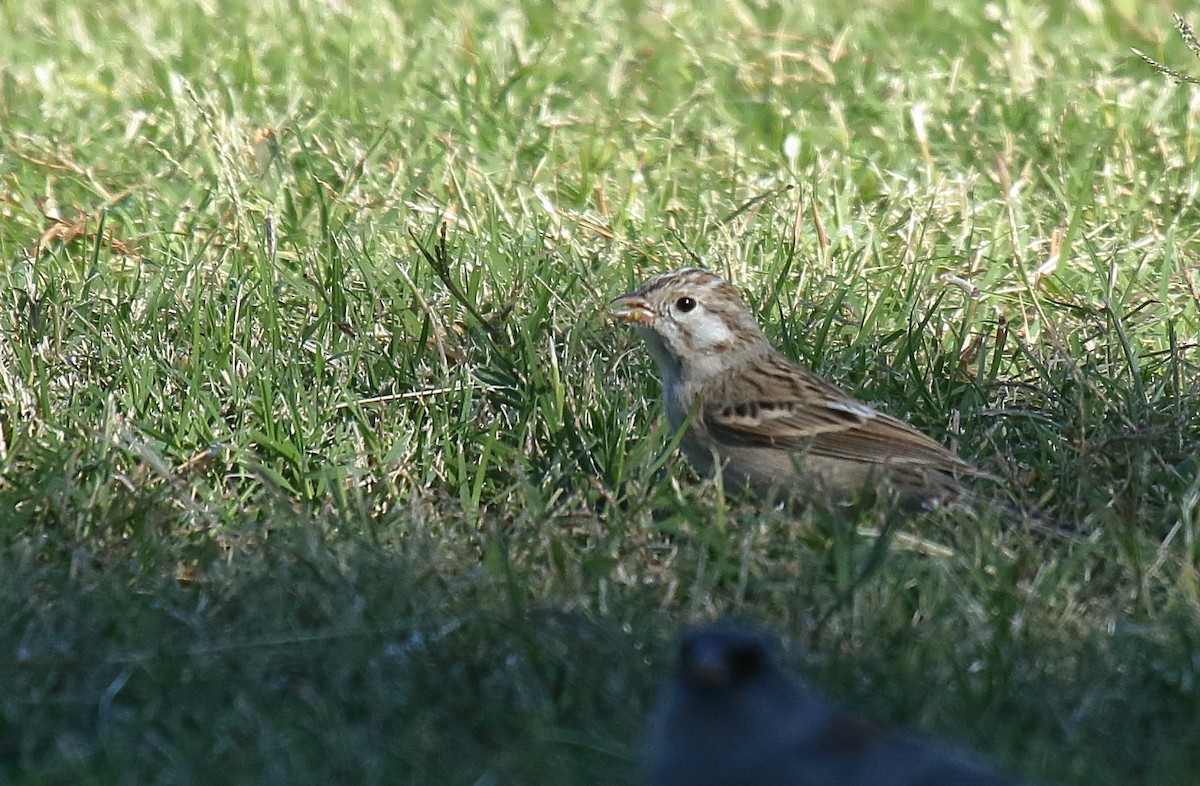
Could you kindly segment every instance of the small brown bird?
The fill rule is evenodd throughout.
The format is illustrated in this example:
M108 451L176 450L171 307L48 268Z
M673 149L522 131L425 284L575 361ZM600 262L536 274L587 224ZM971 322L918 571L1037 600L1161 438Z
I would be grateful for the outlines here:
M838 708L830 699L783 673L770 654L770 639L755 631L719 626L691 630L682 637L677 673L662 692L650 721L643 765L650 786L1019 786L1017 781L997 774L967 753L917 736L881 727Z
M847 500L868 486L893 489L903 500L930 502L958 495L962 476L987 477L930 437L850 396L777 351L763 333L750 310L730 284L718 276L699 268L684 268L653 277L636 290L614 300L609 308L617 318L633 324L649 348L661 376L666 419L673 430L686 425L680 447L697 470L707 474L720 467L727 485L780 488L811 499Z

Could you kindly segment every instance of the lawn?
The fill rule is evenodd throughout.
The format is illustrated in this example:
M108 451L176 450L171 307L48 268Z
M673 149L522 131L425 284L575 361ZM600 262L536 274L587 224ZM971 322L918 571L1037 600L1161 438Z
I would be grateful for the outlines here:
M1200 767L1200 313L1199 104L1130 51L1200 75L1165 5L1103 0L1068 2L586 2L118 1L5 0L0 18L0 782L19 784L635 784L640 730L682 625L723 615L759 623L783 637L786 665L867 716L973 747L1013 774L1057 784L1194 784ZM999 478L986 492L1070 525L1068 537L1049 536L988 505L897 515L882 504L785 514L699 478L671 448L652 362L634 332L605 318L605 303L654 273L698 262L736 283L779 348L852 392L929 433Z

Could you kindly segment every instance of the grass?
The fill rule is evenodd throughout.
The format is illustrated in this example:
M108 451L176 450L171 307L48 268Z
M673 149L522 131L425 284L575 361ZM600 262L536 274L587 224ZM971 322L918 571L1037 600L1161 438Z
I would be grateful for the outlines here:
M335 2L81 4L14 0L0 10L0 459L0 781L22 783L401 783L634 783L639 727L669 664L671 635L683 624L723 613L756 621L785 636L788 665L866 714L975 747L1015 774L1061 784L1191 784L1199 764L1200 465L1197 159L1200 145L1190 91L1164 81L1130 47L1183 71L1195 70L1165 8L1125 3L860 3L845 9L774 3L408 3L376 8ZM721 494L670 451L650 362L634 336L603 319L603 303L650 274L696 259L731 277L749 297L770 336L793 357L944 440L1003 479L999 492L1078 526L1071 541L1041 539L991 514L938 511L898 521L876 508L791 518ZM446 265L429 264L445 226Z

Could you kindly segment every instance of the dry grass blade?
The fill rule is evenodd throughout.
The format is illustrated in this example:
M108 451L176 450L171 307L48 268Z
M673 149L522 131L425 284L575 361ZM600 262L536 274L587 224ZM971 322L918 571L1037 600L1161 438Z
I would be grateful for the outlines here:
M1175 80L1179 83L1200 84L1200 79L1175 70L1155 60L1137 48L1131 50L1162 75ZM1180 36L1190 51L1200 58L1200 42L1197 38L1192 27L1187 23L1181 15L1175 14L1174 19Z
M1181 15L1177 14L1174 17L1179 34L1192 53L1200 58L1200 41L1198 41L1191 26L1187 23Z
M1180 83L1200 84L1200 80L1194 77L1180 72L1160 63L1136 48L1131 48L1134 53L1162 75L1175 80Z

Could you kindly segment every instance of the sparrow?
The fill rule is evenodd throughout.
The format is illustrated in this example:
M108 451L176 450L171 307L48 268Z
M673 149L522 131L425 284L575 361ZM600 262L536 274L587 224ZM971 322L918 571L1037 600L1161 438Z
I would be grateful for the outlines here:
M960 494L962 477L989 477L925 434L851 396L773 348L748 306L728 282L707 270L689 267L654 276L635 290L610 302L610 312L618 319L632 324L647 346L661 377L665 416L672 430L684 429L680 443L682 451L701 474L721 473L726 486L787 490L807 498L847 502L868 487L891 489L902 499L928 505Z
M1000 775L966 752L901 731L884 728L845 710L807 684L789 677L776 663L771 652L773 641L757 630L717 624L688 631L681 637L676 674L661 692L649 723L642 764L649 786L1018 786L1018 781Z

